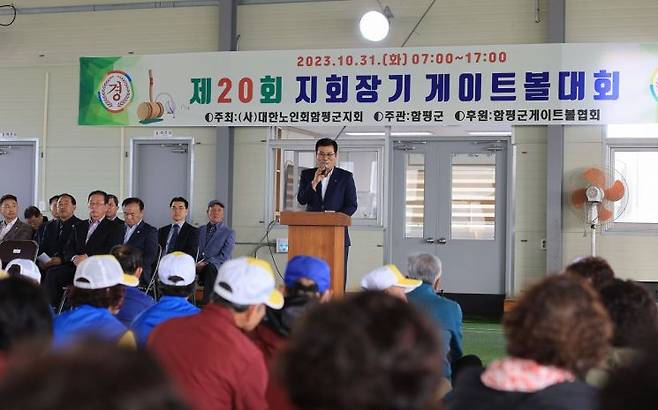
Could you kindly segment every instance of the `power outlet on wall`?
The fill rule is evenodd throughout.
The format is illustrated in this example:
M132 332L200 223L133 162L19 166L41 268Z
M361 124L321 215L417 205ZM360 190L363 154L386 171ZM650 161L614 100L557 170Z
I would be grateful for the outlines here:
M287 253L288 251L288 238L276 238L276 253Z
M546 250L546 239L544 238L540 240L540 249L542 250Z

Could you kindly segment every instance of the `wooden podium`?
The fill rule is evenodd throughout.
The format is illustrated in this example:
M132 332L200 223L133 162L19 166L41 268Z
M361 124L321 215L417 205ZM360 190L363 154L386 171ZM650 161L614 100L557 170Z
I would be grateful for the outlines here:
M288 251L289 259L298 255L316 256L325 260L329 264L331 271L331 288L334 295L342 295L344 291L344 263L345 227L351 226L351 218L347 214L328 212L295 212L283 211L280 216L280 224L289 226L288 237Z

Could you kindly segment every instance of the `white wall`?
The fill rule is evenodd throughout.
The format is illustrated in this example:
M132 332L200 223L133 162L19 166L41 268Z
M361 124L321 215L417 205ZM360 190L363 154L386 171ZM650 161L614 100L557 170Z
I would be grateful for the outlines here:
M377 7L377 1L352 0L344 1L241 6L238 11L239 50L345 48L372 47L358 32L358 18L366 11ZM490 1L478 0L466 2L437 2L408 42L407 46L423 46L473 44L543 43L547 37L547 29L545 7L540 24L535 22L534 3L523 0ZM234 197L235 204L241 204L244 197L245 207L238 210L234 217L234 225L238 231L240 241L257 241L263 233L263 225L257 221L263 219L263 186L253 182L262 181L265 167L253 168L254 163L264 163L264 144L257 141L266 137L264 130L258 134L245 130L237 130L236 135ZM349 260L347 289L358 289L362 275L384 263L384 230L380 228L352 228L350 232L352 240ZM385 2L391 9L394 15L389 36L380 46L400 46L430 3L423 1L394 0ZM518 262L524 272L529 265L533 274L544 265L535 258L535 252L530 252L528 257L519 254ZM525 164L528 169L543 165L533 159ZM238 248L241 253L252 252L254 247L250 245ZM546 235L528 228L528 234L534 237ZM273 236L286 235L286 231L276 230ZM519 247L519 253L527 250L523 247ZM284 258L278 258L281 266Z
M67 190L83 200L90 189L99 188L126 195L128 187L128 165L122 152L129 147L130 137L152 136L153 129L85 127L77 126L78 57L82 55L111 55L173 53L217 50L219 13L215 7L194 7L110 12L19 15L13 26L0 29L0 131L15 131L21 138L38 137L46 157L41 161L40 202L55 193ZM345 48L372 47L357 33L357 21L362 11L378 7L376 0L351 0L322 2L239 6L237 24L240 50ZM547 40L547 0L541 0L540 22L535 22L535 2L526 0L472 0L467 1L437 2L408 42L409 46L528 43L541 43ZM545 236L545 213L541 210L545 197L545 130L541 127L517 127L514 131L517 148L516 236L514 246L516 284L525 284L542 275L545 268L544 253L539 248L539 240ZM658 7L655 1L580 0L567 2L567 42L607 41L654 41L658 36L658 26L654 22ZM266 129L244 128L236 130L234 184L234 224L240 242L253 242L263 234L265 155ZM175 136L194 137L200 144L195 147L196 162L194 188L195 222L204 222L204 203L213 195L215 184L215 131L210 128L182 128L173 130ZM657 264L654 239L645 237L604 237L601 242L601 251L624 274L645 278L652 275L650 267ZM383 263L384 229L355 229L351 231L355 242L350 256L350 286L355 287L360 274ZM565 172L580 164L601 159L600 129L596 127L572 127L567 129ZM386 0L394 14L390 36L380 46L400 46L430 1ZM564 262L584 251L579 231L565 211ZM26 0L21 7L91 4L95 0ZM237 247L236 254L250 254L254 246L245 245ZM96 0L97 3L116 3L122 0ZM274 230L273 236L286 235L284 230Z
M37 204L43 209L48 198L56 193L71 192L80 202L77 214L83 218L87 212L84 204L88 191L99 188L123 197L128 195L128 164L122 151L129 149L131 137L152 137L154 130L145 128L87 127L77 125L79 78L79 57L85 55L114 55L167 53L216 50L218 46L217 7L192 8L61 14L19 15L12 26L0 29L0 130L16 132L19 138L39 138L44 157L40 162L40 186ZM194 220L199 223L205 221L205 203L214 195L215 179L215 130L210 128L178 128L173 130L174 136L194 137L200 144L195 147ZM82 4L78 2L52 2L34 5L46 6ZM19 3L19 7L33 6Z
M567 2L566 38L567 42L656 42L658 38L658 27L655 23L655 18L658 14L658 2L651 0L627 0L622 2L614 0L580 0ZM655 267L658 266L658 237L644 233L629 235L604 233L597 238L597 254L607 259L620 277L641 280L658 281L658 272ZM564 175L567 179L576 168L591 165L603 165L604 157L604 147L602 141L605 127L566 127L565 139ZM589 254L590 248L589 237L583 237L585 227L572 211L565 209L563 223L564 230L563 241L563 256L565 265L576 257Z

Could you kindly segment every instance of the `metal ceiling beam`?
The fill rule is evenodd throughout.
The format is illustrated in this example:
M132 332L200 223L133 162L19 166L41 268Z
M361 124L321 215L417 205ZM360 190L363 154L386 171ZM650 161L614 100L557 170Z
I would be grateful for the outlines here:
M41 14L68 13L93 12L114 11L168 8L197 7L220 6L221 0L176 0L174 1L157 1L133 3L98 4L44 7L16 8L17 15ZM346 1L344 0L237 0L238 5L254 5L309 2L330 1ZM7 8L5 9L0 9L0 15L13 15L13 10Z

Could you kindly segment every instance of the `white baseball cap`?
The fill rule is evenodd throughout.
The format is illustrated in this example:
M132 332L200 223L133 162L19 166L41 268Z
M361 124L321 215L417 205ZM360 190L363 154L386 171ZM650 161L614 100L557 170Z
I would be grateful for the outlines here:
M158 275L160 282L166 285L177 286L186 286L192 284L196 277L196 266L193 258L189 255L179 251L175 251L164 256L160 261L158 269Z
M362 279L361 284L362 288L369 290L384 290L394 286L404 288L407 293L413 290L422 284L421 280L410 279L403 276L396 265L390 264L378 268L370 272Z
M38 267L33 261L26 259L14 259L7 264L5 268L7 271L13 266L18 266L20 269L20 275L26 277L35 281L40 284L41 280L41 274Z
M216 281L214 285L214 292L221 297L237 305L254 305L263 303L274 309L279 309L283 307L284 301L283 295L275 288L275 280L271 266L265 261L247 256L227 261L220 267Z
M128 275L124 273L119 263L115 257L111 255L96 255L83 260L77 267L75 274L73 283L75 287L83 289L99 289L111 287L120 284L133 287L137 286L139 282L138 278L133 275Z

